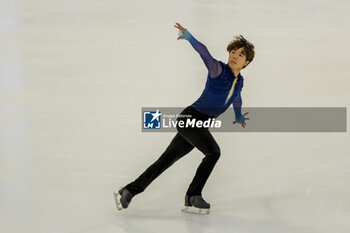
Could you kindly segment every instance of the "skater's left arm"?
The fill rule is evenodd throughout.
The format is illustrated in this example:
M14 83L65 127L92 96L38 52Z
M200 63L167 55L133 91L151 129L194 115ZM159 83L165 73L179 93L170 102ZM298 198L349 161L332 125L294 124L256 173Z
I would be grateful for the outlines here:
M243 116L241 112L242 101L241 94L241 90L239 90L239 94L238 95L233 101L233 105L235 116L235 121L232 123L235 124L236 122L241 124L244 129L246 125L245 120L249 120L249 118L245 118L245 117L248 113L247 111Z

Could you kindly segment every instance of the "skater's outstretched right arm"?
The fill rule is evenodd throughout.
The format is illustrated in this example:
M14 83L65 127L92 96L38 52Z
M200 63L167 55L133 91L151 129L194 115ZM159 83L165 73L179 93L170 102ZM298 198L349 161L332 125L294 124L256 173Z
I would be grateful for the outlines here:
M175 27L179 29L179 37L176 39L184 39L188 40L194 49L199 53L207 68L209 72L209 76L212 78L215 78L221 74L223 68L220 62L213 58L209 52L206 46L197 40L193 36L188 30L184 28L178 23L176 23Z

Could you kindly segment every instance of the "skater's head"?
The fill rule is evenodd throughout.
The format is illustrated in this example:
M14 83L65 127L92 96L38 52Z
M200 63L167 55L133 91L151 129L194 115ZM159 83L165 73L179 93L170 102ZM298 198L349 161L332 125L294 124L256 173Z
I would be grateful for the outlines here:
M233 69L242 69L246 67L253 59L255 54L254 49L254 45L243 37L241 34L240 36L236 36L234 40L229 43L227 47L227 51L229 52L229 57L228 62L229 66Z

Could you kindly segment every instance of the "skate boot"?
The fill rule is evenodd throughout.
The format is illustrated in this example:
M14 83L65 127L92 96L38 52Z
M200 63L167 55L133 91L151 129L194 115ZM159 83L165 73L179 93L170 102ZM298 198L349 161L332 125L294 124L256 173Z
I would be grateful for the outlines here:
M116 204L118 210L126 209L130 203L133 196L124 186L123 188L118 191L120 192L114 192L114 196Z
M192 196L190 197L186 195L185 198L185 208L181 210L184 212L194 213L201 214L209 214L210 212L210 204L205 201L202 197L203 196Z

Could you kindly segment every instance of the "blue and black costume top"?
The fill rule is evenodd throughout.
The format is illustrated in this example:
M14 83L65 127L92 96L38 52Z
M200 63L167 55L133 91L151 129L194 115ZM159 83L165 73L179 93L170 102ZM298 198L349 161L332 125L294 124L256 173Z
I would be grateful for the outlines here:
M221 114L226 111L228 107L232 104L234 110L236 123L244 123L244 117L241 112L242 101L241 96L241 91L243 87L243 77L240 73L236 78L229 65L212 57L206 46L194 38L192 34L186 29L185 35L178 31L181 38L189 41L192 46L199 54L208 70L208 73L205 88L200 96L191 106L201 113L217 118Z

